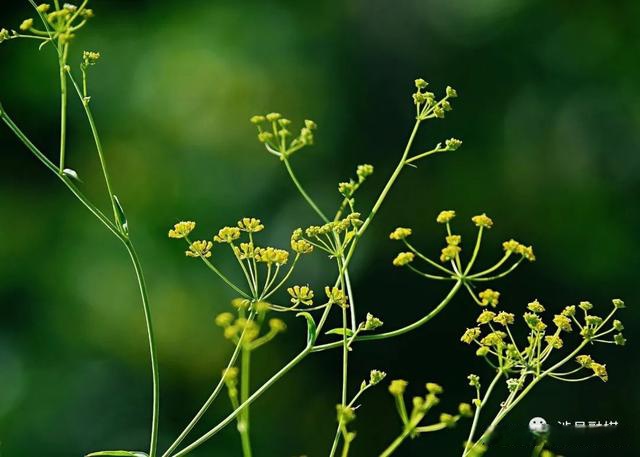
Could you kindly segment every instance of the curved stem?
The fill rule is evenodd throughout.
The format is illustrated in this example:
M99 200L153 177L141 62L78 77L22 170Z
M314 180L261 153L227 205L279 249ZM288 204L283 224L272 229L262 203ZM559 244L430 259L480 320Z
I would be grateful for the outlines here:
M461 287L462 281L457 281L453 287L439 305L428 314L419 320L413 323L395 330L383 333L370 335L365 335L357 337L354 341L370 341L390 338L407 333L423 325L429 321L445 308ZM318 352L338 347L343 343L339 341L321 345L313 346L312 352Z
M465 270L464 271L464 276L466 276L470 271L477 257L481 243L482 240L483 228L484 227L480 226L478 232L476 241L473 253L471 258Z
M328 218L316 204L313 200L306 192L300 183L295 175L288 159L286 155L282 155L282 160L284 163L288 173L290 177L300 193L310 206L326 224L330 221Z
M132 261L135 270L142 302L148 339L150 357L151 361L153 401L150 446L149 457L155 457L157 450L157 446L159 418L159 373L156 347L146 284L140 263L136 252L131 242L127 239L124 243Z
M448 275L455 276L454 272L441 265L422 254L405 239L402 240L408 248L415 254L420 258L436 268L448 274Z
M244 405L249 397L250 385L250 356L251 352L249 348L243 348L242 352L241 371L241 379L240 400ZM239 424L238 428L241 438L243 453L243 457L251 457L252 453L249 432L249 404L241 410L239 417Z

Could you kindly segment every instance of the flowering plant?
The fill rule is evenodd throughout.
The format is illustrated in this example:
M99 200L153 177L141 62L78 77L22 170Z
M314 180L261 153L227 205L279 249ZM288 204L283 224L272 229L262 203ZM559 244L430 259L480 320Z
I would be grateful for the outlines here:
M422 327L445 309L459 291L465 291L482 310L476 321L460 338L463 343L477 346L476 355L483 358L495 374L485 390L479 376L471 373L467 379L474 392L469 401L460 403L455 414L441 412L436 420L428 421L429 414L437 406L445 389L433 382L426 383L426 395L413 398L409 409L405 401L406 380L393 379L388 386L402 424L398 436L379 454L386 457L397 451L406 439L453 427L466 418L470 420L468 437L461 450L462 456L480 456L488 449L492 433L509 412L541 381L548 378L569 382L585 381L592 378L608 379L606 367L582 351L595 343L625 344L622 323L612 317L625 303L614 298L612 310L605 318L592 313L593 305L585 300L576 306L568 306L551 319L555 330L549 330L543 319L545 308L537 299L528 304L522 320L528 336L521 342L515 336L516 314L498 309L501 294L493 289L478 286L507 276L525 261L535 261L534 249L512 239L502 243L504 254L493 266L478 270L476 263L486 232L494 226L491 218L483 213L470 218L478 231L469 257L464 256L462 236L453 231L454 210L441 211L435 221L444 227L444 244L436 258L417 249L408 239L413 236L412 228L398 227L388 237L404 246L391 263L398 268L405 268L426 279L450 283L450 291L424 317L394 330L380 331L384 321L368 312L363 313L350 277L350 268L359 244L405 168L433 155L457 150L463 142L452 137L423 152L413 153L417 131L424 123L445 118L458 94L449 86L441 97L427 90L428 82L417 78L413 98L416 120L395 168L371 208L361 209L356 198L359 189L375 171L371 163L357 166L354 177L338 184L334 211L326 213L306 191L291 165L298 152L313 145L318 125L306 119L296 131L293 122L276 112L250 118L262 147L281 162L296 189L318 218L317 225L293 228L286 249L259 244L265 223L251 216L195 239L196 221L179 221L167 232L170 238L184 241L185 257L197 259L236 294L230 309L216 316L215 322L234 349L212 393L165 451L158 450L159 373L151 310L141 263L134 247L129 221L110 181L107 163L92 112L88 80L90 69L100 60L100 53L86 50L81 57L78 79L68 62L73 37L94 15L86 0L78 6L58 3L37 5L31 1L36 16L22 21L19 31L0 29L0 42L16 39L30 39L57 52L60 86L60 142L57 163L41 152L0 105L0 118L26 147L123 245L131 259L139 287L148 339L152 376L153 396L149 446L146 451L98 451L88 456L185 456L206 442L235 420L244 457L252 456L250 406L302 360L324 350L341 349L341 394L336 406L336 431L327 453L347 456L356 437L354 426L356 411L365 392L384 381L386 373L375 368L354 390L349 374L349 355L362 342L394 338ZM68 83L82 105L93 136L110 207L106 213L83 193L77 171L68 166L66 154ZM307 327L301 351L259 387L251 391L251 360L255 352L287 329L287 319L303 318ZM305 283L293 283L289 280L297 265L310 255L323 255L335 273L335 281L315 288ZM181 447L225 388L231 405L230 414L199 437ZM506 397L500 404L500 410L478 437L481 413L502 381ZM224 270L217 258L223 255L231 255L237 264L236 272ZM332 329L326 329L331 315L338 314L342 325ZM563 348L575 329L578 335L569 350Z

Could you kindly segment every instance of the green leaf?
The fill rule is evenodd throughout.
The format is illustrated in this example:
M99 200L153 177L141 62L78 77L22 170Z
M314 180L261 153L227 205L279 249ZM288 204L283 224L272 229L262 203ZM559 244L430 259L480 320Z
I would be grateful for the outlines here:
M120 224L124 233L127 237L129 233L128 228L128 224L126 216L121 204L119 200L115 194L114 193L113 197L116 207Z
M341 328L335 328L330 330L326 332L327 335L332 334L341 335L341 336L345 335L345 331L346 332L346 336L349 337L353 336L353 332L352 330L348 328L344 328L340 327Z
M316 324L311 314L307 312L301 312L296 314L296 318L301 316L305 318L307 322L307 344L308 346L312 345L315 341L316 337Z
M101 456L124 457L148 457L147 453L136 451L132 451L117 450L113 451L101 451L95 452L85 455L85 457L97 457Z

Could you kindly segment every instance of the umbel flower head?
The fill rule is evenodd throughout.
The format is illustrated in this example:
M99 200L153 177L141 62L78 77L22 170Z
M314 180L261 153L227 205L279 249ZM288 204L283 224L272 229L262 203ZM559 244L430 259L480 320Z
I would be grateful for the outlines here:
M224 227L219 230L217 235L214 236L214 241L220 243L231 243L240 237L240 228L236 227Z
M442 210L438 215L436 219L436 222L441 224L445 224L451 221L456 216L456 212L452 210Z
M254 233L262 231L264 227L259 219L246 217L238 221L238 226L240 230L246 232L250 233Z
M295 285L295 286L288 288L287 291L291 297L291 303L297 305L301 303L310 307L313 303L314 293L308 285L304 286Z
M175 239L183 238L189 235L196 225L196 223L192 221L182 221L175 224L173 229L168 232L168 236L171 238L177 238Z
M398 267L403 266L404 266L410 263L414 260L415 256L412 252L400 252L393 261L393 265Z
M203 240L199 240L191 243L188 250L184 253L190 257L198 257L207 258L211 257L211 249L213 245L212 241Z
M388 236L392 240L402 240L406 238L412 234L412 230L410 228L398 227Z

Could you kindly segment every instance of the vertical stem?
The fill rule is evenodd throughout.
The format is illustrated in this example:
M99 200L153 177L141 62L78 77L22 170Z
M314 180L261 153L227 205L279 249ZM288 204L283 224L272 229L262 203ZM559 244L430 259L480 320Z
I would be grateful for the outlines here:
M59 173L62 173L65 167L66 141L67 108L67 69L66 71L69 44L67 43L63 45L62 53L59 56L60 91L61 95L60 112L60 141L59 164Z
M124 244L132 261L135 270L142 302L148 339L152 373L153 404L152 409L152 418L149 457L155 457L157 452L158 429L159 413L159 374L156 347L150 308L148 298L147 288L142 269L136 252L129 239L125 239Z
M89 107L87 102L83 99L83 104L85 111L94 139L97 151L107 190L114 215L114 220L117 226L121 229L121 224L112 189L109 175L103 150L102 145L92 113L91 109Z
M247 347L243 347L242 351L241 370L241 377L240 400L241 404L245 404L249 398L250 386L250 349ZM240 412L238 429L241 436L242 448L244 457L251 457L252 453L251 448L249 432L249 403Z
M488 400L496 384L502 375L502 371L498 371L498 372L490 384L484 396L481 401L480 405L476 407L476 409L473 420L471 428L465 445L465 449L463 452L463 456L465 456L472 445L471 443L476 430L480 414L481 411L485 404Z

